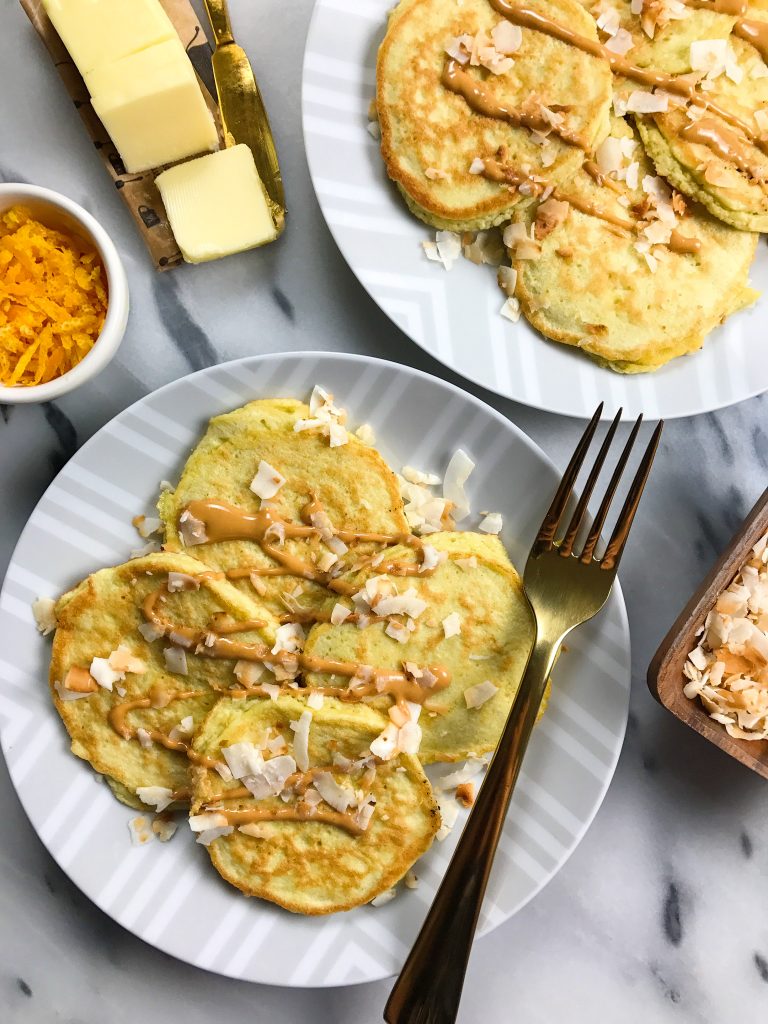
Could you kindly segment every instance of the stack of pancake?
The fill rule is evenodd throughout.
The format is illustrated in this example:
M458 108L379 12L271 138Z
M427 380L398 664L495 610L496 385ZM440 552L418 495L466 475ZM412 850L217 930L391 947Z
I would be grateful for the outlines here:
M241 890L305 914L330 913L364 903L389 890L429 846L442 820L422 764L479 756L493 750L514 697L532 639L532 622L520 581L496 535L454 531L448 506L422 537L412 534L397 478L375 449L336 423L336 434L318 409L293 400L261 400L214 419L188 460L175 490L164 491L158 504L165 540L162 550L95 572L58 600L50 675L52 695L78 755L103 774L117 797L132 807L170 812L190 808L190 823L222 876Z
M768 7L762 0L434 0L402 0L392 13L378 56L376 105L385 167L415 215L441 232L453 232L478 262L473 233L501 227L509 261L498 280L510 299L506 312L520 312L546 337L578 347L615 371L630 373L654 370L675 357L699 349L709 331L756 298L747 278L758 237L768 226Z

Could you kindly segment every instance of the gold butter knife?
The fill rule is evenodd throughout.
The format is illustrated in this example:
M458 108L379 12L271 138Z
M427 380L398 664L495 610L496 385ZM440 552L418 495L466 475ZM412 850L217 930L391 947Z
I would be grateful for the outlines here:
M216 45L212 60L212 65L227 148L238 143L246 143L250 148L268 197L273 218L279 234L283 229L285 217L285 195L275 145L266 110L250 64L244 50L235 43L226 0L203 0L213 31Z

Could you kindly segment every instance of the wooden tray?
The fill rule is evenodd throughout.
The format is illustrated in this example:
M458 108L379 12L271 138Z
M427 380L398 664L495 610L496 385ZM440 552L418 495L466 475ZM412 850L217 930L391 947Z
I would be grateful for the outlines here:
M696 645L695 635L720 594L731 582L749 556L750 549L768 530L768 490L766 490L746 518L743 525L676 621L656 653L649 667L647 679L649 688L656 699L682 721L731 756L764 777L768 779L768 741L746 741L730 737L723 726L711 719L698 698L690 701L683 693L685 682L683 668L688 654Z

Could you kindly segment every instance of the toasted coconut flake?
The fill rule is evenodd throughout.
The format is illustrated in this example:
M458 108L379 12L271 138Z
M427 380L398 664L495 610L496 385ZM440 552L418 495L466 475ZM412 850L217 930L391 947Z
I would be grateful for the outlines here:
M300 624L296 623L287 623L278 627L275 633L275 643L272 649L272 654L276 655L281 652L296 653L300 652L303 648L305 640L305 634Z
M159 841L164 843L169 841L177 831L178 826L178 822L171 817L156 817L152 823L152 830Z
M114 683L124 680L125 676L124 672L114 670L109 663L109 659L96 657L92 660L89 672L98 685L108 690L112 691Z
M497 276L498 283L503 292L510 298L514 297L518 274L516 270L510 266L499 266Z
M379 736L375 738L370 745L371 754L372 753L383 761L389 760L397 754L398 727L390 721Z
M450 270L456 260L461 254L462 248L460 235L454 232L448 231L437 231L436 234L435 242L439 256L446 270Z
M487 760L483 758L470 757L463 766L439 778L435 784L435 788L442 790L452 790L465 783L472 781L487 765Z
M308 710L304 710L298 720L290 721L290 728L295 733L293 742L295 761L301 771L307 771L309 768L309 755L308 751L309 735L312 718L312 713Z
M162 520L157 517L149 517L141 515L134 520L134 524L138 532L143 539L146 539L157 533L161 532L163 528Z
M296 771L297 765L297 759L287 754L282 754L258 763L255 758L251 759L254 770L243 776L241 780L246 787L256 799L263 799L267 797L279 795L284 791L288 777Z
M468 169L468 172L473 175L481 175L485 169L485 163L480 157L474 157Z
M401 474L407 482L417 485L428 486L440 485L441 479L439 475L422 471L408 465L402 467Z
M195 577L186 573L172 571L168 573L167 588L169 592L190 591L200 590L200 581Z
M397 890L393 887L377 895L374 899L370 901L370 905L377 908L385 905L395 898L397 894Z
M458 612L453 612L443 619L442 622L444 633L446 639L460 635L461 631L461 620Z
M250 687L258 685L267 674L267 670L263 664L255 662L241 660L236 662L233 671L236 678L244 687Z
M482 532L494 535L498 535L501 531L503 527L503 516L499 513L487 513L479 524L478 529Z
M157 812L161 812L173 802L173 791L168 788L160 786L148 786L146 787L139 787L135 790L136 794L142 802L150 806L154 807Z
M444 792L436 791L434 795L440 811L441 819L441 824L440 828L436 834L436 839L441 842L447 837L455 824L459 813L459 806L454 798Z
M465 485L476 465L463 449L457 449L447 466L443 484L443 499L452 504L452 513L455 520L460 521L468 515L470 510L469 502L465 490Z
M478 708L494 697L499 690L491 681L487 680L479 684L470 687L464 691L465 702L468 709Z
M595 160L601 173L606 175L620 171L623 164L624 156L622 150L622 140L612 136L608 136L597 148L595 152Z
M318 710L322 708L324 703L324 696L321 692L315 691L311 691L307 697L307 705L314 710Z
M250 742L243 741L221 748L221 752L233 777L238 780L250 775L259 774L265 763L260 749Z
M645 114L667 112L669 104L667 93L656 92L652 92L644 90L636 90L631 92L626 102L625 112L631 112Z
M47 636L56 628L57 622L55 614L56 601L48 597L38 597L32 604L32 611L36 626L38 630L42 635Z
M431 180L444 180L448 178L448 174L440 169L432 167L429 167L424 170L425 177Z
M179 534L182 541L183 545L189 547L199 545L207 542L207 536L204 522L193 517L189 511L185 510L181 515L179 519Z
M161 546L159 542L155 541L150 541L140 548L132 549L130 552L130 558L133 559L145 557L148 555L160 552Z
M69 701L81 699L89 697L99 688L94 685L94 689L87 691L75 691L63 686L59 680L54 682L54 689L59 698L63 701Z
M145 845L153 840L154 836L150 819L142 814L133 818L128 821L128 827L131 837L132 845L139 846Z
M334 778L330 771L324 771L315 774L313 779L314 785L324 801L329 804L332 808L340 813L346 812L348 808L356 802L354 789L348 784L339 784Z
M519 321L521 313L519 300L515 298L510 298L505 301L500 310L500 315L505 318L515 323Z
M149 749L154 744L150 733L146 729L139 727L136 731L137 738L141 746L145 749Z
M187 675L188 671L186 653L183 648L177 647L166 647L163 652L166 668L172 673L182 675Z
M120 644L117 649L111 652L108 659L109 666L115 671L120 673L141 674L147 671L147 666L145 662L134 654L126 645Z
M149 643L164 636L164 630L153 623L149 622L139 624L138 631L145 640Z
M570 209L570 204L566 201L551 197L540 204L536 212L535 225L535 233L537 241L541 241L567 219Z
M333 625L341 625L352 613L351 609L339 603L336 603L331 613L331 618L330 620Z
M414 890L418 888L419 884L419 880L413 869L409 869L404 877L404 885L410 890Z
M463 65L469 62L474 40L472 36L468 34L463 34L459 36L452 38L445 47L445 52L453 59Z
M372 426L368 423L364 423L357 428L355 435L361 442L369 446L375 445L376 439L375 432Z
M507 56L516 53L519 49L522 43L522 28L506 19L504 19L496 24L490 33L493 45L498 52Z
M372 120L367 123L367 132L374 140L379 141L381 137L381 129L378 120Z
M619 28L616 32L604 45L605 50L618 55L622 56L629 52L634 46L634 41L630 32L623 28Z

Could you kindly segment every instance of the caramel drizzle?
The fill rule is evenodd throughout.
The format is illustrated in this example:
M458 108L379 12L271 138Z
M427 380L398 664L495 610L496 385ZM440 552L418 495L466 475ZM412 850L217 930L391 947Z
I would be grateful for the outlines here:
M578 197L563 193L554 187L549 194L560 201L565 201L584 214L595 217L618 228L634 234L639 231L639 223L606 210ZM547 186L543 183L533 181L526 175L512 168L505 167L492 157L485 161L483 175L494 181L502 181L512 184L530 182L533 195L540 195ZM687 237L674 228L666 247L679 254L693 254L700 251L701 243L699 239ZM601 185L606 185L619 193L625 192L618 183L603 175L595 163L587 160L582 167Z
M113 706L108 713L108 721L113 730L125 740L135 740L137 730L131 727L126 720L128 714L134 710L165 707L171 702L205 696L205 691L194 690L178 692L174 694L163 694L161 698L154 687L149 696L121 702ZM159 743L167 749L185 754L192 762L210 768L215 768L218 762L196 752L184 740L176 740L159 730L147 728L147 733L152 740Z
M267 534L272 527L283 531L286 538L317 538L320 530L313 526L288 522L268 508L254 513L249 513L221 500L198 500L189 503L186 509L193 517L203 523L208 543L216 543L224 541L251 540L259 544L265 554L277 562L279 566L239 568L227 572L227 577L233 579L254 575L273 576L290 575L316 583L338 593L348 595L359 589L349 582L332 577L330 573L318 571L315 566L267 541ZM389 546L401 545L423 550L423 540L411 534L391 534L371 532L362 532L340 529L334 533L344 544L371 543ZM416 563L389 562L379 568L379 572L399 576L431 576L435 570ZM302 516L308 516L323 509L314 497L303 511Z
M423 703L431 693L446 688L451 680L449 671L444 666L430 666L429 671L437 678L430 688L422 687L402 671L374 668L355 662L331 660L304 653L280 651L275 654L264 644L236 640L207 630L196 630L189 627L178 626L163 617L157 609L164 592L162 585L148 594L144 601L143 612L146 619L165 635L172 634L186 638L195 648L195 653L204 657L259 662L269 665L281 665L307 672L353 678L363 678L364 682L353 688L358 695L389 694L397 701L410 700L416 703Z
M733 28L733 34L746 41L752 44L765 62L768 62L768 23L761 21L739 18Z
M356 821L352 814L325 808L300 801L295 805L284 807L273 807L225 808L218 805L225 800L238 800L252 798L252 793L243 785L224 792L204 803L204 810L225 815L231 824L236 824L261 821L288 820L299 821L316 821L338 826L356 836L363 834L364 830ZM318 774L332 771L332 766L316 766L305 771L297 771L287 777L284 788L290 788L300 797L304 795ZM373 782L373 777L368 784L362 786L362 802L364 802L371 790Z
M652 87L658 87L684 98L695 105L715 115L732 127L743 133L747 140L761 149L766 145L747 122L708 99L696 90L696 85L686 76L676 76L654 69L638 67L620 56L609 51L599 42L585 37L531 9L511 4L508 0L488 0L492 7L501 15L513 23L550 36L573 46L590 55L607 60L615 73ZM768 39L768 28L755 30L756 23L743 23L752 25L754 38ZM714 131L708 134L710 148L714 141L727 147L728 143L723 141L721 134L717 140ZM473 93L469 93L468 103L472 106ZM751 30L742 28L742 32Z
M229 824L235 825L265 821L311 821L329 824L342 828L354 836L360 836L365 832L352 816L330 809L325 809L304 804L298 804L294 806L276 807L271 809L258 807L243 809L217 809L213 812L225 816Z
M576 134L561 126L554 126L542 116L516 109L498 100L486 84L469 73L454 58L449 58L444 65L441 77L442 84L450 91L461 96L474 111L482 115L507 122L517 127L523 127L540 132L547 133L553 132L567 143L583 149L587 148L582 140Z
M705 117L686 125L679 133L684 140L706 146L723 160L729 161L758 181L765 181L768 176L768 164L755 164L745 147L744 142L737 133L719 124L715 119Z

